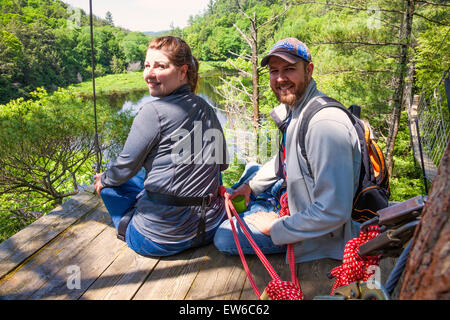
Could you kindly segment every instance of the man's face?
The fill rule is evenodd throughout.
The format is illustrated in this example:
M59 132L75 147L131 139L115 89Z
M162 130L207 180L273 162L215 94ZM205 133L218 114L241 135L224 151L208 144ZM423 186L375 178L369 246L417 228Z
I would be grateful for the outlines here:
M313 64L301 60L294 64L292 64L281 58L276 56L272 56L269 61L270 85L277 98L280 102L288 105L292 108L295 102L302 97L308 85L311 80L313 68Z

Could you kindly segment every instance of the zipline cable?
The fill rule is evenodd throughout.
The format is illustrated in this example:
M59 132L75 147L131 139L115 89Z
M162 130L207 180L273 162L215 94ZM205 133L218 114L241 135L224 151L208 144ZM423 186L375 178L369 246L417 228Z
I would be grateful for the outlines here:
M95 80L95 73L94 54L93 31L93 21L92 4L92 0L89 0L90 10L90 30L91 52L91 62L92 76L93 94L94 112L94 116L95 134L94 139L96 158L96 165L97 163L96 172L100 173L101 169L101 152L98 139L97 113L96 103Z

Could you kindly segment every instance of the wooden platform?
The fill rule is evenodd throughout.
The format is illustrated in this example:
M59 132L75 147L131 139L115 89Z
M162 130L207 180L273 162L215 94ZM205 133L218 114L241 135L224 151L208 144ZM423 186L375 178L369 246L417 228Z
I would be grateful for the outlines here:
M248 299L257 299L248 281L238 256L230 256L218 252L213 245L189 250L174 256L162 258L152 258L140 256L127 247L125 243L117 239L115 230L105 208L97 196L90 192L83 191L56 209L0 244L0 299L24 300L47 299L85 299L98 300L105 299L176 300L221 299L231 300ZM314 296L329 294L333 281L326 278L326 273L340 262L333 260L324 259L297 265L297 271L306 298L311 300ZM261 292L270 279L262 265L256 257L248 256L248 262ZM267 256L274 267L283 279L290 279L289 269L282 254Z

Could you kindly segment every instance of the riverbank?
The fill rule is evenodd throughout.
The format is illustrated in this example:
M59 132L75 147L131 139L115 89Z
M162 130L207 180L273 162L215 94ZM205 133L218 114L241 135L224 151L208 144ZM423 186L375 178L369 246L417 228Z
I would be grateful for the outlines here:
M143 70L139 71L129 72L118 74L111 74L104 76L95 78L96 95L107 95L127 93L131 91L144 90L148 88L143 78ZM81 95L93 95L92 80L90 79L77 84L69 85L66 89ZM216 71L224 62L199 62L199 72L200 76L208 76Z
M95 77L95 81L96 95L102 95L117 94L124 93L137 90L144 90L148 87L143 79L142 71L137 71L135 72L130 72L119 74L112 74L96 78ZM83 95L93 95L92 80L90 79L81 83L68 86L67 89L73 92Z

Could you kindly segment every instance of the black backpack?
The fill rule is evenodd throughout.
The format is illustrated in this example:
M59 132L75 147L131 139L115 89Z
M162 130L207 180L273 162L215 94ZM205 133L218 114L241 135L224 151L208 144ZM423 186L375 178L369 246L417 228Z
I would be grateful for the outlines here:
M318 112L324 108L331 107L339 108L346 113L354 126L358 135L361 148L361 165L359 182L358 187L353 200L352 219L359 222L364 222L378 215L377 211L388 206L388 202L390 194L388 173L385 164L383 153L377 144L371 137L370 127L366 121L360 119L360 106L353 105L347 109L339 102L329 97L324 97L316 98L312 101L304 112L299 131L299 142L302 154L306 161L310 175L314 179L310 165L306 154L305 143L305 138L309 123L312 117Z

